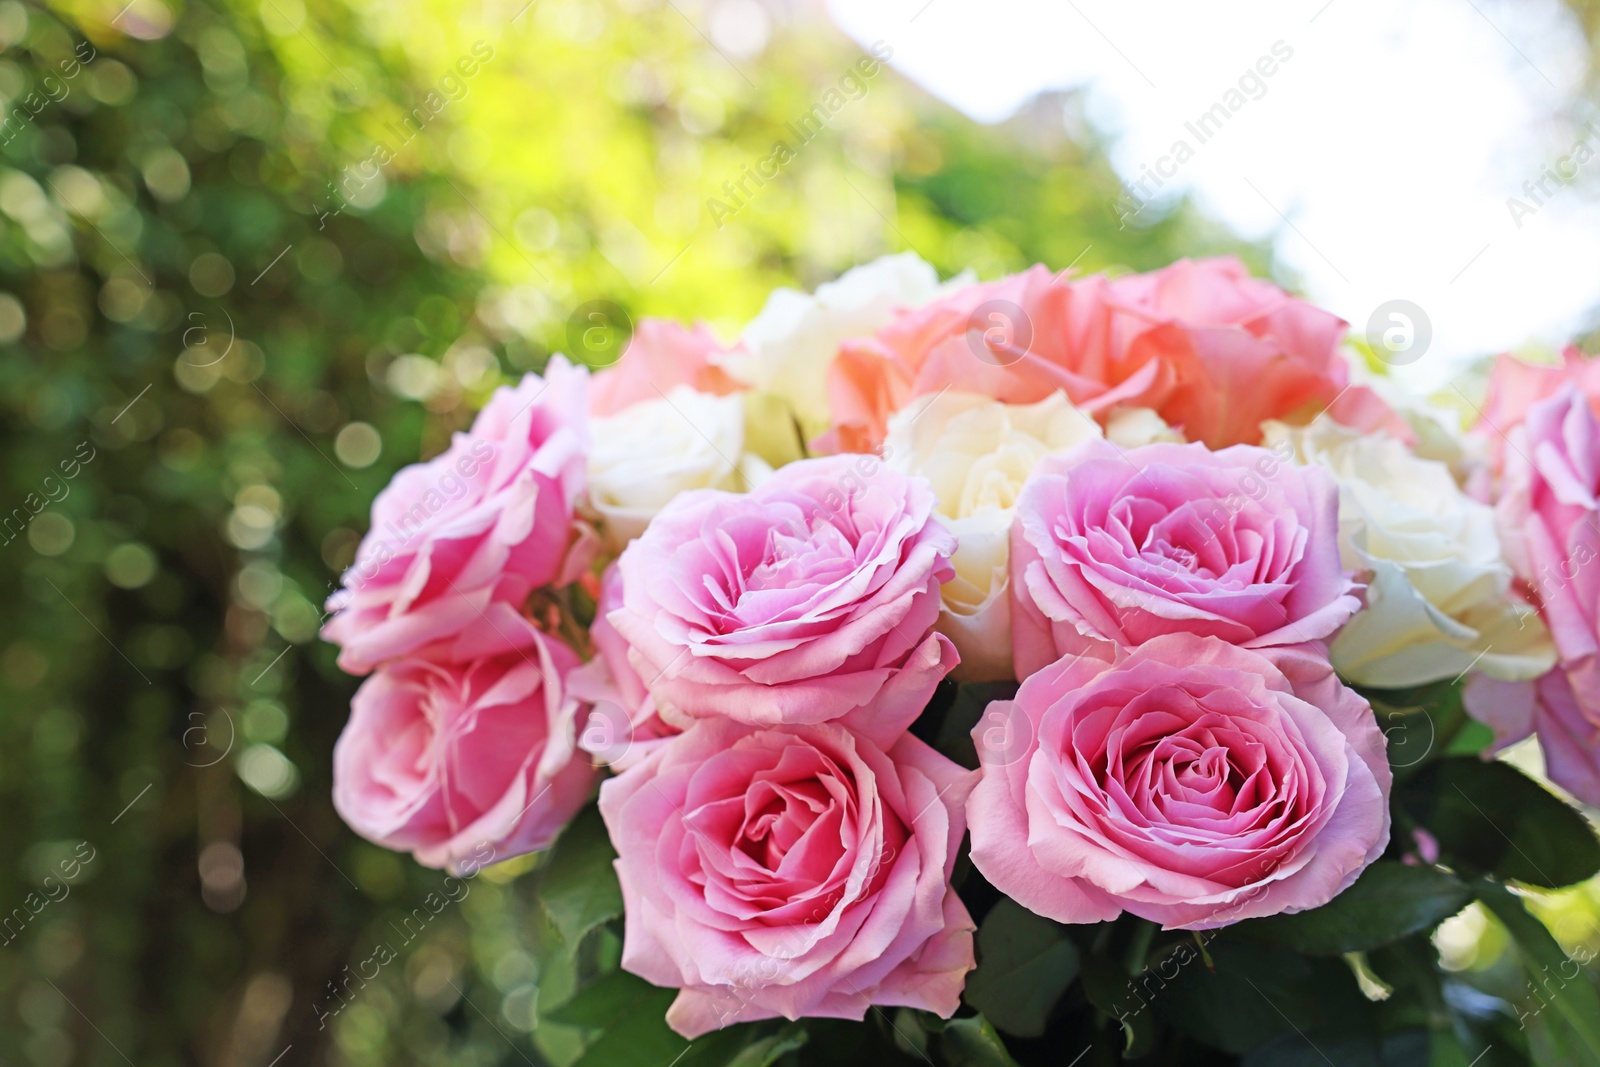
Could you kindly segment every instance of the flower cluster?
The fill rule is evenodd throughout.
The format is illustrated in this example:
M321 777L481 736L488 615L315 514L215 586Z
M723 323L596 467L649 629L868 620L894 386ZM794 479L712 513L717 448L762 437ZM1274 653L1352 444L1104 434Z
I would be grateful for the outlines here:
M626 908L621 967L678 993L667 1021L688 1037L744 1020L815 1015L859 1019L875 1004L953 1015L974 962L974 923L951 881L964 838L982 878L1023 907L1060 923L1094 923L1130 913L1174 929L1201 930L1327 904L1388 847L1392 780L1383 729L1359 687L1403 688L1469 677L1469 704L1507 744L1537 731L1558 784L1600 802L1600 525L1600 390L1584 365L1542 370L1505 362L1478 434L1453 435L1430 412L1394 407L1352 377L1341 348L1346 323L1223 260L1183 261L1147 275L1059 277L1041 266L995 282L939 278L928 264L902 254L854 270L810 295L782 290L731 346L703 327L644 321L617 364L593 374L554 356L545 374L499 390L444 455L400 472L374 504L372 525L323 631L362 683L335 758L335 806L360 834L452 870L485 845L501 857L546 847L596 790ZM967 755L915 725L966 683L1012 685L980 713Z

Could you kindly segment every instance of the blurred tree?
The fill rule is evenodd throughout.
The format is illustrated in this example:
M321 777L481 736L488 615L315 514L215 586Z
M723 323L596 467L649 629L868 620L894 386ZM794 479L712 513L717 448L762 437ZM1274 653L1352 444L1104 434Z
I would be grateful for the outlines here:
M534 3L365 2L74 0L47 8L0 1L0 321L1 503L0 740L0 1042L5 1062L266 1065L293 1046L284 1063L447 1064L574 1058L581 1032L536 1020L572 976L536 972L549 916L512 882L534 859L492 869L372 978L355 974L441 877L353 837L329 805L330 752L355 686L316 639L322 602L353 553L373 497L399 465L437 451L494 386L571 347L568 316L586 300L612 300L627 313L708 319L731 335L776 285L811 285L879 252L913 247L948 274L972 265L985 277L1042 259L1056 266L1149 268L1181 255L1240 247L1184 206L1135 230L1118 227L1115 176L1066 99L1050 98L1008 127L980 128L925 97L834 32L764 8L740 21L707 4L544 0ZM774 178L750 180L781 140L791 149Z

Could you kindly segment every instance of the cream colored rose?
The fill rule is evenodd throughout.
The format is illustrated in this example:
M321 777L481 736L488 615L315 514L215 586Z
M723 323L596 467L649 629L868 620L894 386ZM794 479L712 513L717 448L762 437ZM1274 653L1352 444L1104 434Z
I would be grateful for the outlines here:
M1366 607L1347 624L1331 645L1332 662L1341 675L1355 684L1386 688L1405 687L1454 678L1471 669L1502 680L1532 679L1547 670L1555 660L1549 636L1533 609L1511 593L1512 572L1504 557L1491 508L1465 495L1445 463L1419 457L1393 436L1359 433L1324 417L1299 430L1272 421L1263 425L1267 445L1294 459L1324 466L1340 485L1340 549L1345 567L1370 573Z
M1009 536L1014 502L1039 459L1102 435L1093 419L1072 406L1061 392L1031 405L1006 405L981 395L951 392L916 399L890 419L884 454L887 466L929 479L938 498L940 518L959 540L952 562L957 575L942 586L943 608L938 628L954 641L963 660L953 675L967 681L1013 678L1008 588Z
M808 440L825 431L830 421L827 387L827 372L843 340L872 334L890 322L895 311L921 306L942 292L935 269L911 252L885 256L847 271L836 280L820 285L813 295L783 288L774 290L763 309L744 329L739 348L719 359L726 372L759 393L781 396L795 413ZM971 281L962 277L950 283Z
M744 454L744 398L740 395L714 396L680 385L662 397L633 404L615 415L591 418L592 446L588 461L589 499L603 517L609 546L616 552L641 533L651 518L679 493L700 487L742 491L771 471L757 458Z
M1106 421L1105 435L1108 440L1122 448L1132 448L1154 443L1184 443L1185 439L1180 430L1167 424L1153 408L1118 406L1111 411Z

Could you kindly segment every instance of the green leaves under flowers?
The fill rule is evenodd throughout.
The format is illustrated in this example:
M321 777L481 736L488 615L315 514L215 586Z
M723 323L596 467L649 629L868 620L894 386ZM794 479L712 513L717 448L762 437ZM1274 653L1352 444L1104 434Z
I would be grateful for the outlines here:
M942 1062L952 1067L1017 1067L1016 1061L1012 1058L990 1021L982 1015L954 1020L943 1026L939 1034L939 1048Z
M1375 1030L1371 1003L1362 995L1348 966L1338 958L1302 956L1278 947L1239 943L1216 937L1208 946L1215 970L1196 962L1167 970L1155 967L1134 979L1139 994L1161 1018L1194 1039L1227 1052L1243 1053L1287 1033L1321 1031L1357 1037ZM1089 970L1085 965L1086 988Z
M968 976L964 999L980 1011L999 1029L1018 1036L1037 1037L1044 1034L1052 1008L1078 973L1078 950L1060 925L1034 914L1009 899L1002 899L987 914L977 934L978 968Z
M1343 1067L1416 1067L1432 1062L1430 1036L1426 1030L1413 1029L1381 1036L1354 1036L1335 1032L1287 1033L1253 1050L1241 1060L1241 1067L1326 1067L1331 1063Z
M1093 1005L1121 1027L1124 1038L1124 1054L1131 1057L1141 1056L1152 1047L1156 1039L1155 1019L1144 998L1140 996L1131 977L1122 965L1103 955L1091 953L1082 958L1082 977L1085 994Z
M1581 814L1506 762L1484 762L1473 757L1450 757L1432 764L1395 789L1397 803L1415 822L1436 837L1450 866L1470 869L1543 887L1558 888L1579 882L1600 871L1600 842Z
M804 1026L788 1022L770 1034L771 1024L737 1025L714 1031L689 1042L668 1027L664 1016L678 991L659 988L627 972L616 971L596 981L547 1015L551 1022L601 1031L573 1067L663 1067L669 1063L679 1067L767 1067L807 1042Z
M537 897L568 948L568 952L575 951L584 934L605 922L621 915L623 910L620 888L612 863L616 856L597 808L589 806L563 832L556 844L553 855L539 882Z
M1519 1017L1519 1025L1525 1024L1529 1014L1544 1024L1558 1041L1570 1035L1568 1053L1574 1063L1600 1065L1600 994L1576 961L1567 955L1541 922L1527 911L1521 900L1506 887L1487 879L1476 879L1473 887L1479 899L1506 927L1521 953L1529 979L1529 990L1539 1007Z
M1404 689L1359 689L1372 703L1373 712L1386 739L1387 758L1398 777L1405 777L1424 764L1428 759L1441 757L1469 721L1463 707L1461 686L1452 682L1438 682Z
M600 1034L577 1061L574 1067L658 1067L680 1055L689 1043L670 1029L665 1022L665 1013L676 995L675 990L658 988L626 972L616 971L586 987L565 1004L551 1011L547 1017L557 1023L599 1030Z
M1246 921L1230 929L1230 934L1255 941L1269 942L1309 954L1332 955L1373 949L1435 926L1464 908L1473 899L1470 889L1450 873L1431 867L1410 866L1396 861L1381 860L1371 865L1352 885L1326 905L1312 910Z

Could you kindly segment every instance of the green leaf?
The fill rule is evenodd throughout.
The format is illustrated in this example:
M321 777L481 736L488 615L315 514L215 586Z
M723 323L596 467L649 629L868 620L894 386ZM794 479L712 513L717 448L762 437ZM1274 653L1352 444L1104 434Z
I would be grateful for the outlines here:
M1355 1036L1328 1031L1288 1032L1253 1050L1241 1060L1240 1067L1325 1067L1330 1063L1343 1067L1416 1067L1428 1063L1431 1052L1429 1032L1425 1030L1411 1029L1379 1038L1375 1036Z
M617 970L596 980L578 992L569 1000L546 1013L545 1017L551 1021L563 1024L600 1030L613 1022L638 1002L655 994L663 995L669 1004L675 994L673 990L661 989L628 972Z
M707 1034L694 1040L675 1063L674 1067L769 1067L785 1054L803 1046L808 1036L805 1027L798 1023L787 1023L776 1034L769 1023L735 1024Z
M1437 758L1469 720L1464 712L1461 685L1446 681L1401 689L1361 689L1372 705L1374 714L1386 739L1387 758L1398 776L1405 777L1431 758Z
M1023 1037L1043 1036L1051 1010L1078 972L1078 950L1058 924L1034 914L1009 899L1001 899L986 916L977 934L978 967L968 978L964 997L1000 1030Z
M806 1029L798 1024L790 1024L778 1033L749 1044L727 1062L727 1067L770 1067L789 1052L797 1050L806 1044L808 1037ZM711 1067L713 1060L695 1060L695 1052L692 1050L679 1067Z
M620 969L592 983L565 1004L549 1012L546 1017L556 1023L601 1030L597 1039L587 1047L573 1067L660 1067L684 1053L689 1043L667 1026L664 1016L677 991L659 988Z
M1421 931L1429 930L1470 903L1472 896L1470 889L1451 874L1436 868L1409 866L1397 861L1381 860L1371 865L1351 886L1324 906L1307 911L1245 921L1230 928L1230 934L1251 940L1282 945L1303 953L1329 955L1371 950Z
M1586 973L1560 946L1541 922L1527 910L1520 898L1504 886L1490 880L1481 878L1474 881L1474 889L1479 899L1505 926L1518 947L1532 986L1541 1000L1548 996L1554 1012L1570 1029L1580 1046L1573 1052L1581 1055L1580 1063L1600 1064L1600 996Z
M1082 979L1086 996L1094 1006L1122 1027L1124 1038L1124 1056L1138 1057L1153 1047L1156 1036L1156 1026L1153 1014L1147 1010L1147 1002L1138 992L1130 975L1120 964L1102 955L1091 953L1081 959Z
M1600 843L1583 815L1510 765L1500 761L1486 762L1470 757L1447 757L1427 767L1396 789L1400 804L1413 819L1437 838L1451 864L1538 886L1557 888L1583 881L1600 870Z
M599 925L622 914L621 891L612 863L616 856L597 808L590 805L563 832L556 844L554 853L540 880L536 896L570 951L575 951L584 934Z
M951 1067L1018 1067L990 1022L980 1014L974 1017L952 1020L944 1027L938 1038L943 1061Z
M803 1046L808 1039L804 1026L789 1023L776 1033L764 1033L771 1025L741 1024L714 1031L689 1043L669 1028L664 1017L678 991L657 987L620 969L595 981L566 1002L542 1016L551 1023L602 1031L573 1067L661 1067L670 1062L679 1067L768 1067L787 1053Z
M1465 724L1450 742L1445 752L1446 755L1478 755L1494 743L1494 731L1485 724L1473 720Z
M1376 1030L1375 1008L1360 992L1353 974L1341 958L1303 956L1283 948L1230 941L1219 935L1207 945L1216 966L1213 972L1196 960L1170 970L1157 967L1138 980L1139 993L1165 1021L1197 1040L1231 1053L1241 1054L1285 1033L1323 1029L1353 1037ZM1086 989L1089 969L1085 960Z

